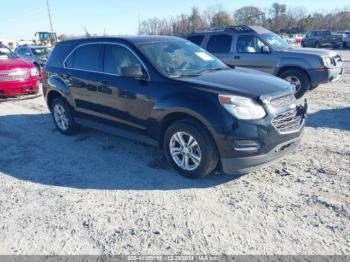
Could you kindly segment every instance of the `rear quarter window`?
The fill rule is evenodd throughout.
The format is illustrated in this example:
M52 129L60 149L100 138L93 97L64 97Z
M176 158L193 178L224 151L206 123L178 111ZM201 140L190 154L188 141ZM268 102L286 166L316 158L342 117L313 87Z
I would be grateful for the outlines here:
M50 54L47 62L45 67L46 69L47 70L54 67L57 68L61 68L63 65L63 63L66 58L74 48L73 44L69 43L65 43L61 42L62 43L57 43L54 49L51 54Z

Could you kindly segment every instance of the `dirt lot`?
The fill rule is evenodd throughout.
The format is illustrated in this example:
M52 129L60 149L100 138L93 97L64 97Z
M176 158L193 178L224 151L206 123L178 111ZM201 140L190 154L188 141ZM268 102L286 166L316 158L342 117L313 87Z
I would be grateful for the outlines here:
M310 107L310 112L300 151L263 170L240 177L219 174L200 180L192 181L179 176L166 165L161 152L151 147L89 129L84 129L78 136L64 137L56 131L42 97L31 100L0 103L0 254L141 254L145 255L168 254L350 254L350 51L340 51L346 62L347 72L339 82L321 86L307 95Z

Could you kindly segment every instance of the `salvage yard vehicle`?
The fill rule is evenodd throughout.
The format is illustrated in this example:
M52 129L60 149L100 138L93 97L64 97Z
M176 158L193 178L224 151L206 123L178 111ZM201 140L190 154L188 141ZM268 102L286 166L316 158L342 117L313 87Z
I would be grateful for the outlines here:
M304 47L312 47L316 48L327 47L331 47L335 49L338 48L342 47L343 43L341 35L335 34L328 30L317 30L319 31L314 31L308 32L302 40L301 42L301 46Z
M262 27L256 26L228 26L199 30L187 35L187 39L207 50L220 59L227 65L231 67L244 67L259 70L282 78L292 83L296 88L296 97L301 98L308 90L316 87L320 84L337 80L343 72L341 58L333 51L302 48L294 48L276 34Z
M45 46L44 46L23 45L16 48L15 53L22 58L31 62L36 66L39 71L45 64L47 60L50 53L47 47Z
M11 97L38 93L40 84L40 79L39 72L33 63L28 62L20 58L4 45L0 44L0 97Z
M45 67L44 94L55 125L62 134L69 135L74 134L81 124L97 128L140 141L154 143L163 149L168 160L180 174L193 178L202 177L217 171L233 174L246 173L262 167L297 149L303 129L306 106L297 106L293 86L288 82L276 77L253 70L239 68L233 69L227 66L208 52L186 40L177 37L145 36L126 36L77 39L58 42Z
M340 31L336 32L336 34L341 35L343 40L343 48L350 48L350 30L346 30L344 31Z

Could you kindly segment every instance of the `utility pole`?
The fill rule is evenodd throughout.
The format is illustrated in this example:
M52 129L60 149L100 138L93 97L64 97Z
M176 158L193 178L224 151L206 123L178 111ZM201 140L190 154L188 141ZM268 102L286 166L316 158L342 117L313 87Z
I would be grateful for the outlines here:
M48 13L50 24L50 28L52 33L53 32L53 28L52 21L51 13L49 4L49 0L46 0Z

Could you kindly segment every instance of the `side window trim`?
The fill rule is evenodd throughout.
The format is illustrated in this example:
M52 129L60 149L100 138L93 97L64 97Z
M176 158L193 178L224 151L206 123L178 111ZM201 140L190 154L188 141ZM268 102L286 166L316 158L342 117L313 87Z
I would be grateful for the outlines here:
M74 68L67 67L66 64L67 60L73 55L77 49L83 46L90 45L99 45L97 44L103 45L102 50L102 61L99 62L103 64L102 65L101 70L103 70L105 49L106 45L117 45L122 47L126 49L132 54L133 54L140 63L144 68L147 74L147 77L149 81L150 79L150 75L147 67L135 52L127 46L123 44L119 43L111 42L90 42L92 43L87 43L81 44L75 47L67 56L63 61L63 68L66 69L80 71L90 72L102 74L117 76L121 76L118 74L114 74L108 73L101 71L86 70L82 69Z
M73 66L74 64L75 54L78 49L84 46L95 45L101 45L101 52L99 56L99 66L100 70L102 70L102 61L101 59L103 55L104 51L104 47L102 43L95 42L93 43L87 43L76 46L67 56L63 61L63 68L71 70L88 72L99 73L103 73L102 71L89 70L85 69L75 68ZM73 58L73 62L72 67L70 67L66 66L67 62L71 57Z

